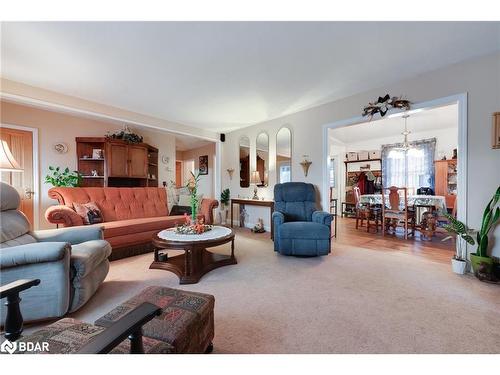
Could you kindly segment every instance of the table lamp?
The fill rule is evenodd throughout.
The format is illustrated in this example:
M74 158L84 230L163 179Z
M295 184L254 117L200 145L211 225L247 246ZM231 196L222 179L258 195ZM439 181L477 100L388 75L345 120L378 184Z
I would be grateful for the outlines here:
M257 200L259 199L257 195L257 185L258 185L262 184L262 180L261 180L259 171L253 171L251 174L250 180L250 184L254 184L255 185L254 190L254 195L252 199Z
M6 141L2 139L0 147L0 170L8 172L22 172L23 170L12 154L8 145Z

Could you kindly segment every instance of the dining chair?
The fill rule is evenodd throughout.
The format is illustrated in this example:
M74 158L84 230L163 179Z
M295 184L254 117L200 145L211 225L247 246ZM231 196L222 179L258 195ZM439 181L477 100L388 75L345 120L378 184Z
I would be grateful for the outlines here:
M400 187L392 186L387 188L382 187L382 209L383 231L384 236L392 226L394 233L396 232L396 227L400 226L404 227L404 238L408 240L408 229L411 228L410 234L415 235L415 212L412 208L408 206L408 189L405 187Z
M363 227L363 221L366 220L366 224L367 232L369 232L372 227L375 227L377 232L379 225L379 221L381 221L380 209L368 203L362 203L360 190L358 186L354 186L353 189L356 211L356 230L359 226ZM371 223L372 220L375 223Z

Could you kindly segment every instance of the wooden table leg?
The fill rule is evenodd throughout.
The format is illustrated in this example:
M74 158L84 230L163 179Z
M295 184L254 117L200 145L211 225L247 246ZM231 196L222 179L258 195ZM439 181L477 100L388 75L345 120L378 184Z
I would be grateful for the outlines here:
M233 203L231 200L230 209L231 213L230 214L231 224L230 222L230 227L233 228Z

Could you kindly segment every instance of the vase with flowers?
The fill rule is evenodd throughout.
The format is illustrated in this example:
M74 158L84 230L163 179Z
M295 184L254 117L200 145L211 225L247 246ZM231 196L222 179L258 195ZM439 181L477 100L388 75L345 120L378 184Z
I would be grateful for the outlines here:
M188 181L186 185L189 191L190 197L191 216L184 214L185 220L184 224L176 227L176 232L180 234L201 234L208 231L212 229L211 225L204 224L204 218L197 218L198 211L199 207L199 199L197 194L198 186L200 175L194 175L191 171L191 176Z

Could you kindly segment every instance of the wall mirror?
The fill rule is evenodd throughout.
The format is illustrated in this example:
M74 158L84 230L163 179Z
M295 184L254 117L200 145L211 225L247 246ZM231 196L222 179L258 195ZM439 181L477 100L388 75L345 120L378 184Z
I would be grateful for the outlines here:
M292 140L292 136L291 131L288 127L283 127L277 132L276 147L276 167L277 183L283 183L292 181L291 170Z
M248 137L244 136L239 139L239 155L240 177L240 187L244 188L250 186L250 141Z
M256 185L259 187L264 187L268 186L269 159L269 137L266 132L262 132L257 135L256 141L256 169L259 173L259 177L262 183Z

